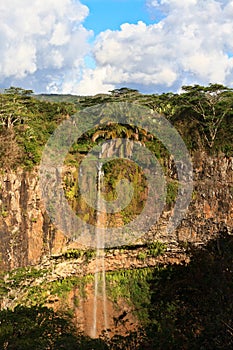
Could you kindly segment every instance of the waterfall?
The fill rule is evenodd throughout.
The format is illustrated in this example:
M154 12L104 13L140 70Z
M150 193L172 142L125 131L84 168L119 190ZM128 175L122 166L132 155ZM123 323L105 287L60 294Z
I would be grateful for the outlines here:
M96 261L94 281L94 294L93 317L93 322L91 336L96 339L97 335L97 319L98 303L100 288L101 286L102 292L102 305L103 317L104 321L103 323L103 327L106 331L108 328L108 321L107 302L106 287L105 264L105 250L104 252L105 244L105 235L104 224L103 220L104 220L103 216L104 210L101 199L101 186L103 182L104 174L102 167L102 163L99 161L97 165L97 204L96 227ZM101 280L102 286L100 283Z

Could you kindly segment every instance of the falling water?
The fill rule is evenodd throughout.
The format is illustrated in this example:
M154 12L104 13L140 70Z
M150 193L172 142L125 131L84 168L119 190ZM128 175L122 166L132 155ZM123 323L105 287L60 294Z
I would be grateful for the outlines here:
M104 321L103 327L106 331L108 328L108 321L107 304L106 287L105 264L105 254L104 250L105 246L105 234L104 229L101 224L103 219L103 214L104 210L101 199L101 186L103 181L104 173L102 169L102 164L100 161L97 166L97 205L96 228L96 252L97 250L96 259L95 277L94 286L94 297L93 316L92 337L96 339L97 333L97 311L98 305L99 287L99 283L101 279L102 285L102 305Z

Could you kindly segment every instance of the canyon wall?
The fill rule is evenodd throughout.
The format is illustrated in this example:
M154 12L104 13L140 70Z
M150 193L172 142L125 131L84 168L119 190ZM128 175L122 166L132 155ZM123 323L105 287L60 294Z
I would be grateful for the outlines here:
M68 249L76 247L76 243L72 242L59 231L51 222L43 203L39 186L38 169L27 171L23 169L17 169L17 171L2 171L0 175L0 263L1 269L7 270L19 267L38 264L45 256L58 255ZM166 230L167 223L172 213L172 206L167 205L158 223L148 232L147 239L158 240L176 245L177 241L190 242L202 244L222 230L232 232L233 222L233 158L222 156L210 157L200 151L192 155L194 187L192 199L188 211L176 231L168 236ZM171 162L168 166L171 172L173 166Z

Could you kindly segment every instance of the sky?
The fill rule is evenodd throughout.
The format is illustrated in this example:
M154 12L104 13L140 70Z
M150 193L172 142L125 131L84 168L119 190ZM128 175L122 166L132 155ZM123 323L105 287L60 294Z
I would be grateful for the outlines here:
M16 86L32 90L37 93L58 93L84 95L94 95L100 93L107 93L115 88L126 87L137 89L143 93L177 92L184 85L220 83L233 88L233 0L38 0L0 0L0 88Z

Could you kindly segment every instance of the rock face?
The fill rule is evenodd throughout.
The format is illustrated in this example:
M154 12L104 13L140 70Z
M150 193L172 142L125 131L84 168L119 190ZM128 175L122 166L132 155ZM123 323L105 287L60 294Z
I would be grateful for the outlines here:
M208 158L201 154L197 154L193 157L194 177L194 185L193 200L190 205L188 213L185 219L182 223L179 229L178 235L180 239L203 243L221 230L225 229L229 232L231 232L233 227L233 158L220 157L218 158Z
M12 171L2 172L0 176L0 237L1 241L0 252L0 261L1 269L7 270L23 266L38 264L44 256L60 253L68 248L75 247L75 243L70 241L52 224L41 199L37 169L29 172L19 168L17 172ZM197 243L204 243L223 229L231 232L233 224L233 158L228 158L224 156L210 157L203 153L198 152L193 155L194 181L193 198L186 215L175 232L168 237L166 233L166 226L172 211L172 207L166 207L158 223L150 231L148 237L158 240L167 241L187 241ZM172 173L172 163L168 168Z
M33 265L39 262L44 255L59 251L63 246L65 242L64 236L57 231L52 225L41 200L39 187L37 171L27 172L19 168L17 172L9 171L0 175L0 219L1 259L1 268L6 269L10 269L29 265Z
M214 157L208 157L205 153L197 152L192 156L193 170L193 191L192 200L185 216L176 230L168 237L164 228L167 224L168 220L172 213L172 210L164 211L157 225L151 231L152 236L158 240L169 241L177 241L192 242L198 244L203 244L215 235L221 230L225 230L230 233L233 228L233 158L224 156ZM169 170L172 172L172 165Z

